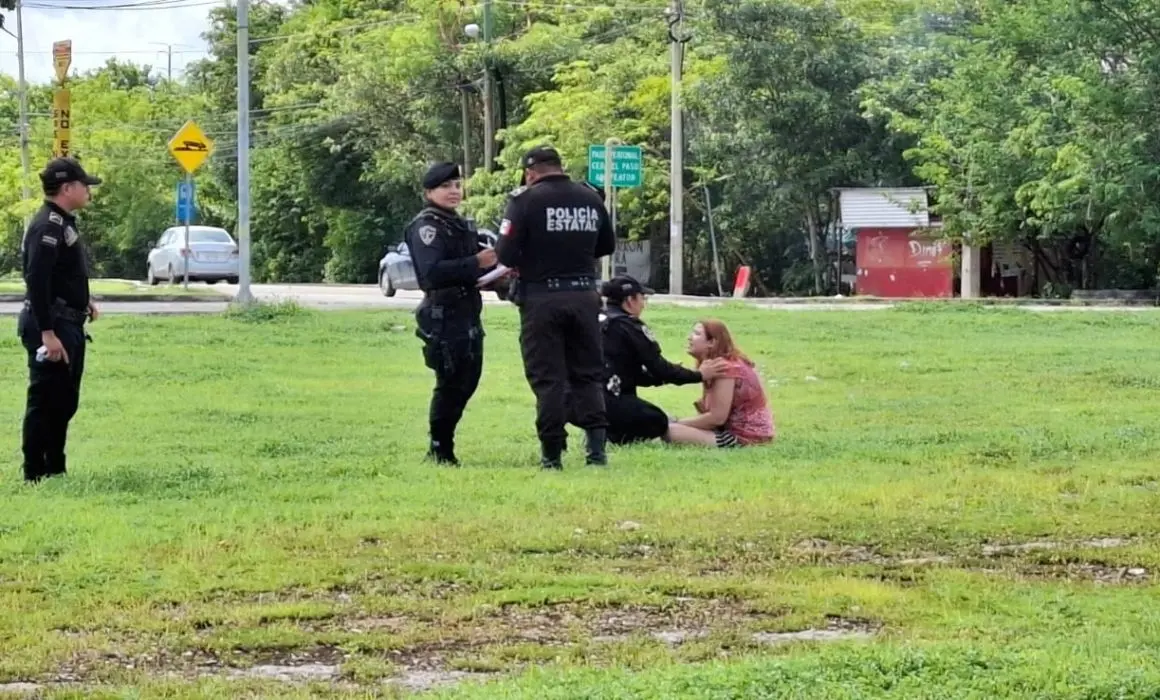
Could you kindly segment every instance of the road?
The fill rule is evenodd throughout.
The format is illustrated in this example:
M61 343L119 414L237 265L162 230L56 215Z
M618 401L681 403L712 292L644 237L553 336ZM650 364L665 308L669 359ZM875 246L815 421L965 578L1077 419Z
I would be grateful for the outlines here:
M324 310L383 309L413 310L422 298L420 292L400 291L393 298L384 297L376 285L322 285L314 284L280 285L256 284L250 287L256 299L268 302L293 300L305 307ZM237 293L237 286L220 284L216 285L190 284L200 291L215 291L223 295L222 302L180 301L105 302L101 305L102 311L111 314L131 313L142 314L178 314L219 313L227 308L228 300ZM892 308L894 304L887 302L844 302L838 301L816 302L769 299L745 299L746 303L756 308L791 311L872 311ZM1042 312L1065 311L1148 311L1156 307L1128 306L1064 306L1024 305L1016 308ZM708 307L720 304L724 300L716 298L664 295L658 294L651 298L652 303L696 307ZM19 313L21 304L2 302L0 306L0 315L12 316ZM488 291L484 296L485 303L491 305L509 304Z

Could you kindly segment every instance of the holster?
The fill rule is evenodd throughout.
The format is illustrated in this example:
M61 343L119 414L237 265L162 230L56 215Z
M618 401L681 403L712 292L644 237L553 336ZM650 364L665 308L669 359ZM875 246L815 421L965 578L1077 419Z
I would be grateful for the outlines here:
M523 284L518 277L513 277L509 283L508 300L514 305L518 307L521 306L524 298L524 291Z

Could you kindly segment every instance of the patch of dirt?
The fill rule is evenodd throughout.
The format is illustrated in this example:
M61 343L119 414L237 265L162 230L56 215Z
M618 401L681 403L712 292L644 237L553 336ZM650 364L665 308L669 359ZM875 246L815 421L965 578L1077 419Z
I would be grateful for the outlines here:
M821 538L809 538L795 543L789 550L792 559L816 563L861 564L922 566L953 563L952 557L928 553L924 553L903 558L881 554L873 546L859 545L843 545Z
M46 690L47 686L39 683L19 682L10 682L6 683L0 683L0 696L34 696Z
M985 544L982 548L982 556L991 557L1012 554L1020 554L1038 551L1062 549L1070 547L1105 549L1124 547L1132 543L1128 538L1106 537L1073 542L1044 540L1007 544Z
M820 538L810 538L800 541L789 548L790 556L796 560L815 563L850 564L869 564L881 566L919 566L954 565L961 560L953 556L931 553L924 553L908 556L884 555L871 545L844 545ZM1121 537L1104 537L1075 541L1040 540L1018 543L986 543L981 546L982 557L993 558L1008 556L1014 557L1035 552L1073 548L1110 549L1128 546L1133 543L1132 539Z
M491 674L487 674L456 671L409 671L397 678L388 679L385 684L398 686L414 692L420 692L432 690L441 687L472 680L480 680L489 678Z
M983 569L986 573L998 575L1013 575L1035 579L1061 579L1092 582L1098 585L1126 585L1147 583L1154 578L1153 573L1144 567L1136 566L1120 566L1086 562L1063 564L1018 564L1013 567L1004 569Z
M839 641L849 639L864 639L872 637L880 627L868 621L829 616L826 627L819 629L813 628L788 632L761 632L753 633L747 636L756 645L775 645L786 644L797 641ZM713 631L708 627L699 629L680 629L652 632L650 637L671 646L675 646L708 637ZM594 638L594 641L611 642L624 642L631 638L627 635L612 635ZM720 629L730 629L728 626Z
M268 664L256 665L249 668L232 670L229 675L235 678L244 677L291 682L330 681L337 679L339 675L339 666L310 663L297 666L289 665L274 665Z
M777 627L782 611L763 611L737 599L679 596L654 605L606 605L572 601L532 607L515 605L481 608L471 617L428 620L408 615L371 616L298 621L300 626L324 635L340 631L350 635L356 647L359 635L379 633L394 637L405 645L384 652L363 650L399 669L399 676L383 681L406 689L422 690L490 675L494 661L478 665L497 652L507 660L494 670L537 663L534 648L564 648L594 642L623 642L645 637L673 647L718 634L734 635L745 630ZM324 645L295 649L243 648L215 652L209 645L184 651L156 650L146 654L90 653L80 655L52 681L81 680L98 683L124 669L159 676L193 679L200 677L246 678L294 683L322 682L347 686L342 667L352 657L337 647ZM832 618L825 629L748 635L754 644L776 644L810 639L821 641L864 636L874 628L868 623ZM525 660L520 647L532 647L532 656Z

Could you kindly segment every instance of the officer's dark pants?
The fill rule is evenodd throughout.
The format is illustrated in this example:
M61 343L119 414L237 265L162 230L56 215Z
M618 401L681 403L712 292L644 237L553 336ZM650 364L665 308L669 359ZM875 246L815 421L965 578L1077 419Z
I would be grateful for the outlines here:
M566 440L566 424L569 420L584 430L607 428L602 382L603 366L602 338L599 324L600 296L594 291L545 291L527 294L520 305L521 325L521 347L526 377L537 400L536 431L546 452L557 455L563 448Z
M23 429L24 476L27 481L37 481L47 476L66 474L65 449L69 422L78 410L81 382L84 371L86 336L82 325L58 319L54 323L54 330L68 356L68 362L36 361L37 349L42 345L41 332L27 308L20 315L18 330L28 356L29 382Z
M455 431L467 404L477 389L481 378L483 362L483 332L480 327L449 330L437 340L427 342L424 346L424 357L427 367L435 371L436 381L429 408L429 421L432 450L444 456L451 456L453 452Z
M611 443L620 445L663 438L667 433L669 424L668 415L660 408L634 395L627 394L615 395L605 392L605 401L608 426L608 438Z

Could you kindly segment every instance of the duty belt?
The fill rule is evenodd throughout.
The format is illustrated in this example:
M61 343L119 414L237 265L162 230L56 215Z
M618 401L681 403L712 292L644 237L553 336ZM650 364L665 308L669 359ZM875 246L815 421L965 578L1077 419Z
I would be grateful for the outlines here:
M542 281L528 282L523 282L523 288L525 292L532 293L573 291L589 291L597 289L597 282L595 278L589 277L579 277L575 278L548 278Z
M62 300L56 299L50 308L50 312L53 318L62 320L80 325L83 325L88 321L89 315L87 310L79 310L69 306ZM31 303L26 299L23 305L25 309L31 310Z

